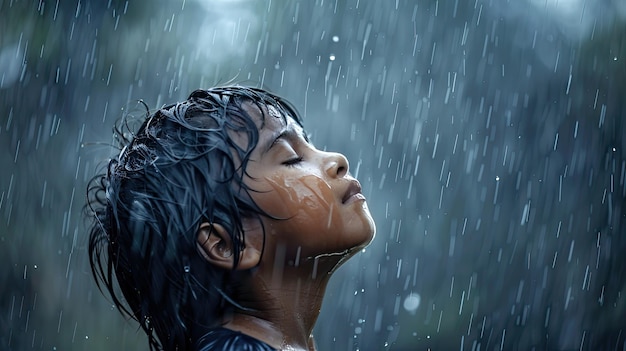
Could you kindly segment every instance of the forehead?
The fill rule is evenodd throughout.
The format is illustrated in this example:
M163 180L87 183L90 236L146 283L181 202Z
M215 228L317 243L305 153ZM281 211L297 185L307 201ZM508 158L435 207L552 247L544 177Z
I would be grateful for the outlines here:
M295 118L282 108L269 104L248 102L243 105L244 110L247 112L254 122L260 134L264 134L268 132L277 131L287 128L292 128L302 134L303 129L295 119Z

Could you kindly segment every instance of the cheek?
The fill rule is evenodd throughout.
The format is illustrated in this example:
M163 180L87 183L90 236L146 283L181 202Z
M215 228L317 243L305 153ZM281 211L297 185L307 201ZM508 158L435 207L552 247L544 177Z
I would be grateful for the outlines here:
M314 223L318 224L332 221L333 214L333 210L335 203L334 195L328 183L320 177L313 175L307 175L295 179L291 179L280 176L272 176L265 178L271 189L270 191L262 195L259 204L269 214L282 219L290 219L289 222L299 226L310 226ZM306 228L301 227L298 229L302 230Z
M311 256L336 252L341 252L351 248L363 246L371 240L374 232L373 222L365 203L343 207L328 183L321 177L309 174L295 178L290 178L280 174L263 177L264 191L255 193L255 200L261 208L277 220L267 220L266 230L277 239L295 251L300 248L302 255ZM358 206L364 207L359 210Z

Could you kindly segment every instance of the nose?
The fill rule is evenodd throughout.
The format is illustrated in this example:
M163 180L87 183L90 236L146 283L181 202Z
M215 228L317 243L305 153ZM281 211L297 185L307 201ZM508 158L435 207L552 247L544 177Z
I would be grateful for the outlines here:
M327 174L331 177L335 177L339 178L343 177L347 175L349 171L349 163L346 157L342 154L338 153L330 152L327 157L327 163L326 170Z

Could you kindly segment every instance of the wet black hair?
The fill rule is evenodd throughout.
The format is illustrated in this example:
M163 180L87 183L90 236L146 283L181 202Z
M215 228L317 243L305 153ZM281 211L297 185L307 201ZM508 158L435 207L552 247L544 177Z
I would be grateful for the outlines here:
M134 133L123 120L113 129L121 150L118 157L110 159L105 172L94 177L88 185L87 208L92 221L89 234L89 254L91 269L100 290L109 294L114 304L122 314L136 320L147 334L151 350L190 350L198 333L219 323L221 316L239 306L231 294L236 275L235 268L245 244L241 218L250 217L260 219L265 213L255 204L250 195L251 190L243 182L250 155L259 141L259 131L254 117L244 107L245 103L257 107L261 115L261 129L269 106L274 107L284 119L291 118L301 126L301 120L295 108L281 97L257 88L230 86L193 91L187 100L164 107L152 114L146 112L145 120ZM217 223L224 227L231 237L235 265L232 270L219 269L207 262L197 249L197 232L202 222ZM234 141L235 136L247 141L247 145Z

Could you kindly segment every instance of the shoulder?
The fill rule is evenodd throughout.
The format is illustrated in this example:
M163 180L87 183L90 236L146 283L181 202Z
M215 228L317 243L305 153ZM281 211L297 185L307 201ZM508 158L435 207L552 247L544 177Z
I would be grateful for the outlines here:
M220 327L218 328L211 329L196 341L196 347L198 351L277 351L266 343L243 333Z

